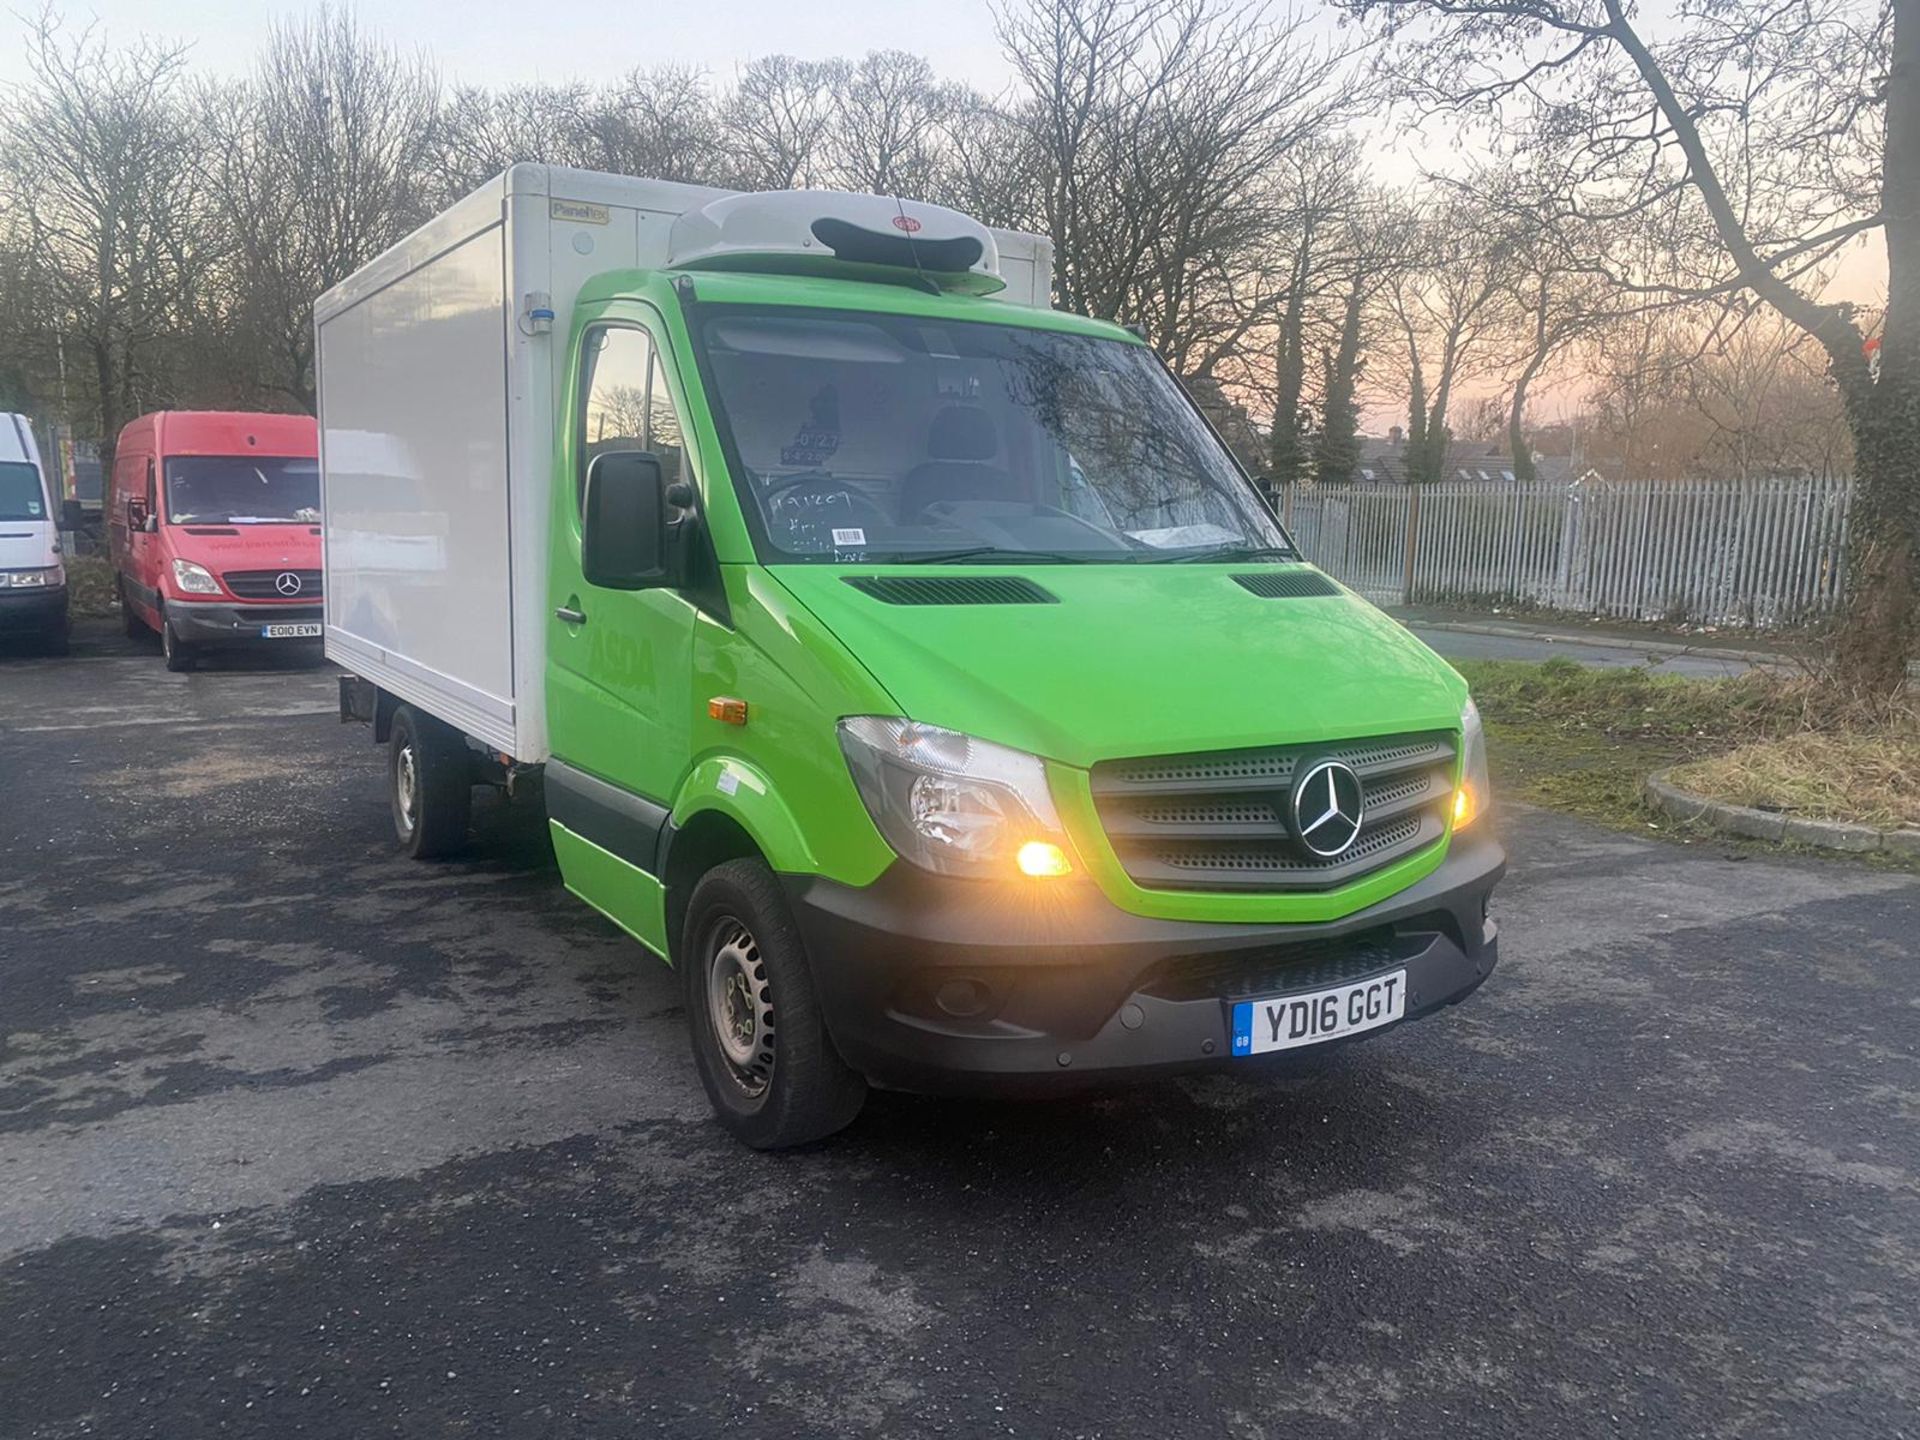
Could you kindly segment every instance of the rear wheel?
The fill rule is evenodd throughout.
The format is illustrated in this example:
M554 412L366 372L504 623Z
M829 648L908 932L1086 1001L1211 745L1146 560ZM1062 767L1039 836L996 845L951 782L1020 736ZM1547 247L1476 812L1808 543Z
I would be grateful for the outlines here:
M703 876L690 899L680 960L696 1067L718 1118L733 1135L755 1149L770 1150L801 1145L837 1132L855 1119L866 1097L866 1082L842 1061L827 1033L802 942L776 878L761 860L728 861Z
M458 852L467 842L471 815L472 785L466 744L457 730L409 706L401 706L392 717L389 741L389 775L392 816L396 834L405 853L415 859L439 858Z
M160 628L163 656L167 670L174 672L189 672L195 669L199 658L198 647L179 639L172 623L162 611Z

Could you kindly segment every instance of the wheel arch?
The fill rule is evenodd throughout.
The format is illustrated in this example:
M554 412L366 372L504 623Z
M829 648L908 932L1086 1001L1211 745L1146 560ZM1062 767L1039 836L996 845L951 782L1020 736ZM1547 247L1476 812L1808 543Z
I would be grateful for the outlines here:
M666 892L666 916L669 944L676 946L693 884L713 866L735 858L759 858L775 871L810 872L819 867L799 823L764 772L745 759L730 755L711 755L697 763L682 786L661 839L660 877Z
M734 859L767 859L764 849L737 817L715 807L692 811L684 820L672 820L662 838L663 854L661 877L664 890L666 937L670 961L680 963L680 945L691 895L699 880L713 868Z

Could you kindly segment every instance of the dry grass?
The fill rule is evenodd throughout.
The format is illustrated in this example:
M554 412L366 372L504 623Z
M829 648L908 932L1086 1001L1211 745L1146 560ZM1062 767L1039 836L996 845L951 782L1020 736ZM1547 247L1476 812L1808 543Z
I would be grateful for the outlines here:
M105 617L118 615L119 609L114 588L114 576L111 564L103 555L78 556L70 555L64 558L70 594L70 611L76 617Z
M1819 819L1848 821L1883 828L1920 825L1920 726L1908 725L1861 733L1807 733L1745 744L1724 755L1688 763L1673 770L1673 782L1687 790L1733 804Z
M1892 699L1851 696L1824 675L1754 672L1731 679L1702 681L1653 674L1643 669L1590 670L1561 658L1541 664L1489 661L1460 663L1486 719L1496 793L1638 831L1651 824L1641 794L1642 776L1674 766L1678 785L1728 802L1802 815L1887 826L1920 822L1920 709L1913 695Z

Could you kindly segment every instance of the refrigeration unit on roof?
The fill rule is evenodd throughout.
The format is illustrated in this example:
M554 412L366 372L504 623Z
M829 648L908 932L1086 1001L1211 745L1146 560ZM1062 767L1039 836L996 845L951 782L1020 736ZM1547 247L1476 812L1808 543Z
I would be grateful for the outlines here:
M680 215L671 225L668 264L675 268L748 270L890 280L913 274L941 289L987 295L1005 288L993 233L975 219L945 207L887 197L803 190L730 195Z

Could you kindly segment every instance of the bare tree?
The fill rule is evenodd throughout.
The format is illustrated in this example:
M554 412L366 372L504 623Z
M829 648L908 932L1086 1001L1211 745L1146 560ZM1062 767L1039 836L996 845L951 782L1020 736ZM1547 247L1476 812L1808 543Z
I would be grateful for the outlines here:
M966 97L958 87L940 83L927 60L901 50L872 51L843 74L834 98L835 108L826 143L832 179L840 187L879 194L929 197L939 184L949 117Z
M449 200L522 161L571 166L691 183L720 184L728 175L715 106L703 73L686 66L634 69L619 80L597 88L583 83L517 85L496 92L465 86L455 90L438 117L437 140Z
M1384 296L1404 346L1404 368L1409 420L1406 453L1407 472L1414 483L1437 482L1445 473L1451 441L1450 412L1457 392L1497 368L1501 355L1495 344L1509 316L1506 305L1515 271L1513 242L1494 211L1472 193L1450 190L1431 200L1411 224L1418 261L1399 274Z
M1527 429L1527 407L1534 385L1582 339L1604 326L1623 304L1623 296L1580 257L1618 246L1596 240L1578 217L1560 213L1554 203L1560 177L1510 172L1493 176L1481 170L1465 183L1484 196L1500 227L1506 249L1506 308L1512 330L1504 345L1510 355L1503 428L1516 479L1527 483L1538 477ZM1642 299L1642 306L1659 306L1659 301Z
M1056 290L1064 307L1140 326L1173 367L1186 377L1205 378L1276 322L1287 296L1284 235L1288 205L1279 162L1296 147L1321 134L1363 100L1359 88L1340 83L1338 59L1294 17L1271 22L1217 0L1027 0L998 12L1004 49L1027 93L1013 106L1040 180L1034 221L1055 244Z
M1621 273L1603 253L1588 259L1621 288L1692 299L1750 293L1821 346L1848 417L1858 467L1850 614L1838 647L1842 672L1860 686L1887 692L1902 685L1920 628L1920 155L1920 0L1726 0L1683 6L1655 31L1643 28L1625 0L1339 0L1344 10L1374 19L1397 45L1392 64L1404 91L1420 106L1485 119L1489 139L1511 153L1551 154L1568 178L1559 201L1567 213L1601 221L1669 211L1689 240L1684 280ZM1857 307L1825 296L1812 279L1845 242L1874 228L1883 231L1890 261L1877 371Z
M594 150L589 117L597 102L592 88L581 81L562 84L533 83L510 86L496 91L470 86L456 88L444 105L435 127L443 198L452 200L521 161L577 166L590 164Z
M1769 478L1844 474L1852 456L1843 402L1824 374L1825 360L1816 342L1773 312L1751 302L1733 324L1719 306L1624 317L1600 333L1592 371L1600 382L1586 426L1588 457L1629 477L1660 481Z
M236 241L235 264L243 318L251 327L265 365L264 384L301 409L314 405L312 305L315 298L411 231L430 212L434 197L428 187L439 101L438 84L431 68L366 34L349 12L320 9L308 19L278 23L253 79L224 111L218 174L225 210Z
M823 183L829 170L829 140L850 68L845 60L810 62L779 54L753 61L744 67L724 108L725 139L733 159L734 182L745 189L777 189L808 188Z
M1045 228L1035 200L1041 189L1044 167L1039 152L1029 144L1022 122L1006 107L966 87L952 86L940 121L936 168L926 197L998 226L1033 230Z
M636 70L597 94L581 115L585 134L583 163L590 168L686 183L717 184L726 176L717 117L704 75L689 66L665 66Z
M10 89L0 132L0 194L31 283L45 293L37 311L69 341L72 358L85 364L92 412L108 462L119 428L165 389L155 363L170 339L186 328L200 279L217 255L206 231L201 149L184 104L184 48L144 37L127 47L111 47L97 28L68 32L49 7L30 20L24 41L30 80Z
M1348 214L1342 227L1337 298L1321 351L1322 372L1321 427L1315 441L1314 468L1322 482L1353 480L1359 467L1359 398L1367 376L1369 348L1377 343L1382 331L1395 332L1398 322L1384 323L1376 300L1384 293L1390 294L1416 262L1416 241L1419 235L1418 212L1395 193L1375 187L1368 189ZM1395 368L1390 364L1382 367L1389 375Z
M1286 193L1291 202L1291 257L1287 268L1286 297L1278 322L1273 393L1274 408L1268 455L1269 473L1276 483L1289 483L1303 476L1312 454L1311 423L1306 406L1310 354L1325 346L1328 318L1324 303L1329 292L1352 288L1351 263L1359 237L1355 223L1362 196L1362 173L1357 143L1350 140L1302 143L1285 157Z

